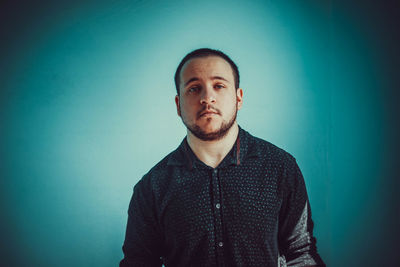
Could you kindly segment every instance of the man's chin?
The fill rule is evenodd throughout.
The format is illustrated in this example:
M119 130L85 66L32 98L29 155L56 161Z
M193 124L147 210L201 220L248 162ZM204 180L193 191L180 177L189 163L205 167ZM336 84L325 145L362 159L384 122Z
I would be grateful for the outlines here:
M222 129L222 127L201 127L197 125L193 127L189 128L190 132L195 136L201 140L206 141L213 141L218 140L225 136L227 131Z
M212 121L211 122L201 123L203 122L197 123L196 123L194 127L198 130L203 131L201 132L209 134L219 132L223 127L224 126L222 122Z
M221 126L211 125L201 126L197 125L194 127L199 130L205 134L211 134L219 132L221 130Z
M195 136L201 140L206 141L214 141L219 140L226 136L229 131L233 125L236 119L236 112L228 123L225 123L221 120L215 119L205 121L201 119L197 121L197 123L190 125L191 124L186 124L184 120L182 119L183 122L189 131Z
M199 139L203 141L215 141L220 139L223 137L218 133L220 132L204 132L196 131L198 132L193 132L191 133Z

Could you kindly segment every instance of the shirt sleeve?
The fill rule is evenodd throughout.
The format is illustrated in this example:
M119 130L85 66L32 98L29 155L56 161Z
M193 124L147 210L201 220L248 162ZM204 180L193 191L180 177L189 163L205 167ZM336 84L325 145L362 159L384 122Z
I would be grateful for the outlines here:
M149 180L145 181L143 178L135 185L133 195L130 202L128 212L128 218L125 239L123 246L124 257L120 263L120 267L128 267L133 266L137 267L142 266L157 267L162 266L161 254L161 235L157 223L155 212L154 200Z
M299 267L326 266L318 254L316 247L316 240L313 234L313 222L311 218L311 211L305 185L304 179L300 170L296 162L293 157L293 161L287 167L284 172L283 187L283 200L279 217L279 230L278 234L279 250L281 255L285 259L287 266Z

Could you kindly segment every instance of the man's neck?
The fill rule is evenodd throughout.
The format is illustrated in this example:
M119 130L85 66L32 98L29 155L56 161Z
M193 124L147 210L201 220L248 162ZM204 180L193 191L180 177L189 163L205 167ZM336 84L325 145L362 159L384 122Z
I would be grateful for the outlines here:
M222 161L229 152L233 146L238 136L239 128L237 122L235 122L226 135L222 138L218 140L212 141L204 141L200 139L195 136L188 130L187 137L187 141L190 147L194 153L198 158L200 160L207 165L214 168L218 166L221 161Z

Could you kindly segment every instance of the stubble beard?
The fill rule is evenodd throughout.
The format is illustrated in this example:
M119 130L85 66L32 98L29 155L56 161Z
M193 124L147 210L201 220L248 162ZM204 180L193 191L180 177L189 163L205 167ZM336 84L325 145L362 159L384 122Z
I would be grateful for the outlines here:
M208 133L201 129L201 127L195 123L191 125L187 123L182 119L182 121L187 128L192 134L198 138L203 141L214 141L222 139L226 135L233 125L235 123L237 115L238 109L237 105L236 103L234 113L228 122L223 121L219 129L215 131L211 132Z

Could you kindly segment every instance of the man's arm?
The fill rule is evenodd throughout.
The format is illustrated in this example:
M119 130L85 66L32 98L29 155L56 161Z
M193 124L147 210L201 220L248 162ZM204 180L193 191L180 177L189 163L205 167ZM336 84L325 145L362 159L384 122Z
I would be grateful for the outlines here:
M284 256L286 260L287 266L311 267L312 266L325 266L316 249L316 240L313 235L313 223L311 217L311 211L306 190L304 179L300 170L294 158L286 170L283 182L284 192L284 198L279 218L279 246L280 254Z
M161 257L161 248L162 244L155 214L154 200L150 185L150 179L146 180L142 179L135 185L133 195L129 205L127 226L125 240L123 246L124 258L120 263L120 267L140 266L159 267L162 265Z

